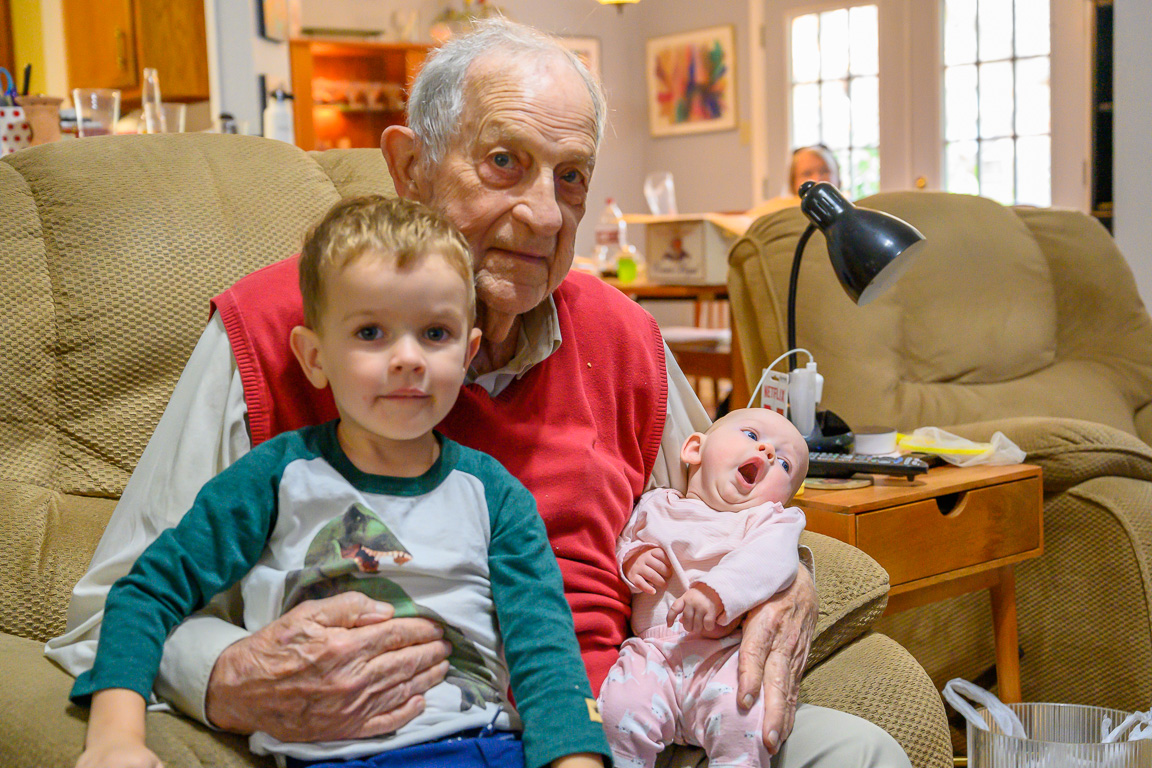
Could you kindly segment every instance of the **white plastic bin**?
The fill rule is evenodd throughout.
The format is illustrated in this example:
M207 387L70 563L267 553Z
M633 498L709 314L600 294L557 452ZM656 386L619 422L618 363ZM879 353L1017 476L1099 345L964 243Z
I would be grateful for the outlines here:
M984 707L976 709L993 730L985 731L969 722L967 727L968 763L970 768L1121 768L1152 768L1152 740L1142 739L1107 744L1101 743L1104 718L1110 718L1112 729L1123 723L1130 713L1120 710L1082 705L1047 703L1006 704L1019 718L1029 738L1015 737L1002 732Z

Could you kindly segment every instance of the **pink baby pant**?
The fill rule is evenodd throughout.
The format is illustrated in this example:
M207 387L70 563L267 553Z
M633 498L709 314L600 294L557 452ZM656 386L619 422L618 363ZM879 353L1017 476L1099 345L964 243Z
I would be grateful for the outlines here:
M671 743L690 744L703 747L709 758L709 768L732 766L769 767L770 758L761 741L762 711L761 696L747 712L737 708L737 653L741 636L739 631L719 640L685 635L679 623L672 628L657 627L626 641L600 692L599 705L607 737L617 766L624 768L652 768L659 753Z

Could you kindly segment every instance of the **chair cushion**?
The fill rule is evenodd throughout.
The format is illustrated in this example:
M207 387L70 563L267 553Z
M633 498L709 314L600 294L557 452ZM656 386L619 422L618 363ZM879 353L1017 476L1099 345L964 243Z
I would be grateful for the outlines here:
M0 678L6 682L0 689L0 710L5 714L0 720L0 764L8 768L37 768L75 765L83 746L88 712L67 702L73 679L44 658L41 643L0 634ZM216 732L183 717L164 712L150 712L147 717L147 744L166 765L187 768L269 768L275 764L270 758L260 758L249 753L246 738L233 734Z

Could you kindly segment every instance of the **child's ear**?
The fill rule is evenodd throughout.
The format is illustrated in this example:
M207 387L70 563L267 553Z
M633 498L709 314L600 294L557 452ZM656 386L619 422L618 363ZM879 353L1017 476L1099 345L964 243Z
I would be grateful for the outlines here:
M469 339L466 351L466 357L463 365L466 372L479 350L482 338L482 331L478 328L472 328L470 332Z
M701 461L701 455L704 438L704 434L699 432L695 432L688 437L683 444L680 457L682 462L690 466L698 465Z
M327 385L328 381L323 369L320 354L318 337L315 331L304 326L297 326L292 329L290 336L290 346L304 373L312 385L318 389L324 389Z

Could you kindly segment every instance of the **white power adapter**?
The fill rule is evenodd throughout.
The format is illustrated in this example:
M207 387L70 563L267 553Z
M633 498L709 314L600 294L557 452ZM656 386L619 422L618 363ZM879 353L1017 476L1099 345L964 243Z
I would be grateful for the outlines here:
M804 368L796 368L789 373L788 391L790 419L803 436L808 437L814 432L816 425L816 405L821 401L824 377L817 372L817 363L811 359Z

